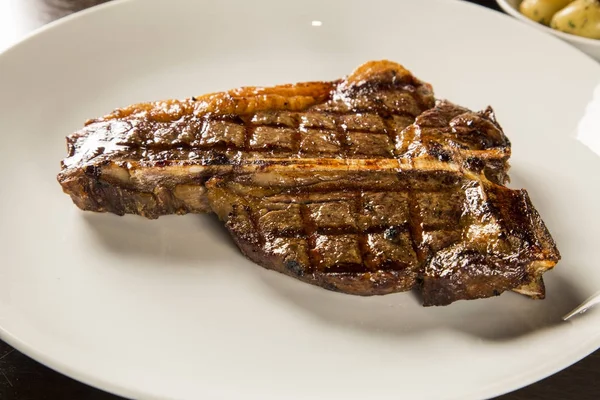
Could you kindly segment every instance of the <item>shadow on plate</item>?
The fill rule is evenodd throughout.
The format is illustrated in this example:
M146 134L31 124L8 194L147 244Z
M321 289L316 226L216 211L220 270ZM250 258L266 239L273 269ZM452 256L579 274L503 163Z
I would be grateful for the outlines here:
M267 291L271 292L277 302L285 302L321 320L325 324L331 324L344 329L366 331L371 334L400 336L421 335L433 330L446 329L460 332L489 341L507 341L562 324L561 317L583 301L584 297L570 281L557 270L546 273L547 299L536 301L514 293L505 293L498 297L473 301L461 301L446 307L423 308L416 293L400 293L383 296L363 297L337 293L303 283L273 271L257 271ZM213 215L201 215L184 218L177 216L162 217L157 221L151 221L135 216L118 217L111 215L84 213L84 220L87 227L110 252L152 259L166 258L170 264L180 262L196 267L204 261L226 259L240 256L239 251L217 217ZM560 264L560 269L568 272L569 266ZM248 267L262 268L248 263Z
M203 261L222 259L232 255L238 256L239 251L229 235L215 215L173 216L162 217L157 220L148 220L142 217L130 215L121 217L109 214L100 214L85 212L82 219L85 221L86 229L96 237L96 241L112 253L123 255L133 255L147 259L167 259L171 262L186 262L195 267Z
M265 275L263 282L278 298L317 317L326 324L332 324L345 329L359 329L372 334L402 336L421 335L434 330L445 329L460 332L485 340L503 342L566 323L560 318L583 301L585 296L579 293L569 280L551 273L546 275L548 295L545 300L533 300L515 293L505 293L498 297L473 301L460 301L445 307L433 307L423 308L416 293L399 293L385 296L363 297L340 294L304 284L276 273Z

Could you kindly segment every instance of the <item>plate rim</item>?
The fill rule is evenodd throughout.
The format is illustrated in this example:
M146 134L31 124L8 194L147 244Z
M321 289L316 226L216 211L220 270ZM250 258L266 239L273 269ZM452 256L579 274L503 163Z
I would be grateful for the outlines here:
M135 399L154 400L166 399L141 389L137 390L128 388L87 372L73 368L57 358L50 356L43 350L34 345L23 341L0 326L0 339L4 341L22 353L45 366L66 376L100 390L123 397ZM594 339L590 339L574 352L563 354L563 361L552 364L546 363L524 375L516 375L510 379L497 382L495 384L482 387L475 391L455 397L448 397L447 400L453 399L457 400L480 399L484 398L489 399L519 390L548 377L573 365L600 348L600 334Z
M84 17L85 15L94 13L100 11L101 9L119 6L124 3L138 1L136 0L108 0L107 2L98 4L87 8L61 17L36 28L22 36L21 38L4 48L0 49L0 57L4 57L8 53L27 42L44 33L45 31L54 29L63 24L68 23L72 20Z

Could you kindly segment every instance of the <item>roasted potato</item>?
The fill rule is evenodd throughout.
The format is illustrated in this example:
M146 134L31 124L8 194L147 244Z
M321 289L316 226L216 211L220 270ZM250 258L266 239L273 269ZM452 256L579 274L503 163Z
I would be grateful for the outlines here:
M573 2L573 0L524 0L520 5L520 12L530 19L545 25L549 25L555 13L562 9L569 4Z
M576 0L555 14L551 21L551 27L564 32L580 36L595 39L600 39L600 0Z

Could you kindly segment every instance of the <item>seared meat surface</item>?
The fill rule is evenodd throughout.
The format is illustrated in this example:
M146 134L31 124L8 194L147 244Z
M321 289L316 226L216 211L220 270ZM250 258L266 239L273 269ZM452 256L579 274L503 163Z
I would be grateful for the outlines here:
M387 62L367 63L345 79L332 82L316 82L263 88L247 87L185 100L140 104L118 110L103 118L89 121L84 128L68 137L68 157L63 161L58 180L79 207L86 210L111 212L118 214L132 213L154 218L165 214L208 211L203 183L211 177L229 173L234 165L300 158L394 158L396 141L403 129L424 111L435 106L432 89L398 64Z
M559 255L552 239L524 190L512 190L494 183L481 176L463 171L455 165L438 161L426 156L407 163L394 164L386 161L373 168L364 159L350 164L341 159L337 165L275 165L242 171L227 177L213 179L207 183L209 201L212 208L226 224L236 243L246 256L263 266L331 290L360 295L384 294L417 288L421 290L425 305L444 305L460 299L471 299L499 295L502 291L527 288L530 296L543 298L544 290L540 275L559 261Z
M544 298L542 275L561 258L551 237L525 191L507 189L510 143L490 108L477 113L445 101L435 101L432 88L398 64L382 61L366 63L344 79L332 82L314 82L263 88L244 88L178 101L138 104L88 122L85 127L67 138L68 153L57 179L79 208L92 211L137 214L150 218L176 213L215 212L224 222L243 253L258 264L330 290L359 295L378 295L418 288L426 305L445 305L457 300L490 297L510 289L535 298Z
M487 164L501 182L505 177L505 165L510 153L509 143L489 110L479 114L441 101L436 108L431 87L416 78L400 65L389 62L371 62L362 66L345 79L333 82L318 82L263 88L244 88L185 100L140 104L116 111L105 117L89 121L84 128L68 137L68 156L63 162L58 179L64 190L81 209L122 214L131 213L153 218L166 214L210 211L206 201L204 183L212 177L230 173L233 166L257 163L282 162L292 159L384 159L407 158L429 152L444 160L456 157L478 169ZM462 134L461 130L475 125L481 128L473 136Z

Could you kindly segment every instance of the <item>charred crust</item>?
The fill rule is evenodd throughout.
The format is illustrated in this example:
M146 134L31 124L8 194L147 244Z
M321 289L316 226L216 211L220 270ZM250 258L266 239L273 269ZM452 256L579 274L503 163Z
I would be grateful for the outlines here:
M338 287L334 284L330 282L323 282L321 286L325 289L336 292L338 292L340 291Z
M86 175L94 179L99 179L101 175L101 168L95 165L89 165L85 167L84 172Z
M429 146L428 152L431 156L438 159L439 161L446 162L451 161L452 157L451 153L443 148L440 144L436 143L431 143L430 148Z
M218 152L210 152L203 160L206 165L227 165L231 162L230 161L226 154L225 154Z
M286 261L285 262L285 268L294 275L299 276L303 276L304 274L304 270L301 265L300 263L295 260L288 260Z
M392 226L388 228L387 228L384 233L384 238L389 241L393 242L396 241L400 233L400 229L396 226Z
M464 167L469 170L471 170L477 172L481 172L485 168L486 164L481 158L472 157L468 157L464 162Z

